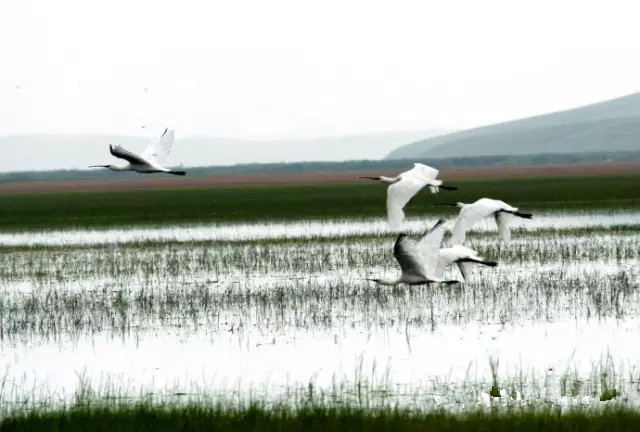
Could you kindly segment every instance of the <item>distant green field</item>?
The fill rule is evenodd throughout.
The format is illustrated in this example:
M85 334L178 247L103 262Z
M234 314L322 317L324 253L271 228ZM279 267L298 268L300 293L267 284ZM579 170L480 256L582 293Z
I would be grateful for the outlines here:
M255 186L247 187L117 191L99 192L69 192L0 196L0 229L9 230L96 227L214 222L371 217L385 215L386 186L363 179L362 183L288 186ZM435 206L435 202L471 202L481 197L489 197L504 200L527 211L546 209L640 208L640 173L636 175L560 177L500 180L463 180L452 183L459 187L459 191L445 191L433 196L426 190L421 191L405 209L408 216L427 214L453 214L455 209Z

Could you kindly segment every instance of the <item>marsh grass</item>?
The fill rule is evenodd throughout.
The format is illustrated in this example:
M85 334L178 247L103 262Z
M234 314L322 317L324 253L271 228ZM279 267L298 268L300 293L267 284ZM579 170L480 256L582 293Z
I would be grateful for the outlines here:
M634 317L640 312L640 291L637 261L639 254L637 233L600 233L585 236L530 235L517 239L507 248L490 239L476 240L473 246L483 255L499 261L499 268L478 269L474 278L460 287L446 288L438 286L390 289L372 285L364 279L371 274L396 274L398 270L387 240L355 242L340 240L323 243L262 244L221 244L214 248L188 244L161 246L141 250L136 247L61 248L6 252L0 256L0 333L10 340L26 336L46 339L68 334L76 336L104 332L110 333L139 332L155 327L178 328L186 332L201 329L216 333L230 327L237 328L268 323L268 330L357 328L365 330L386 326L435 330L440 325L479 322L509 324L530 321L552 322L563 319L600 319ZM451 277L459 277L456 269L451 269Z
M184 332L205 330L214 334L228 329L259 325L269 331L300 330L330 330L344 327L367 330L383 327L420 329L433 331L441 325L480 322L506 324L515 324L527 321L550 322L560 319L618 319L638 313L638 286L628 283L630 276L626 272L605 276L596 273L567 277L552 272L495 281L485 280L453 289L440 287L387 289L369 286L366 281L338 280L323 282L306 279L285 280L264 285L226 283L221 285L202 283L179 285L142 281L134 288L112 286L108 288L70 290L58 285L46 285L38 292L8 294L0 300L0 333L8 340L27 337L48 339L68 335L78 336L104 332L108 334L137 333L158 327L179 329Z
M290 431L362 430L373 431L425 431L429 430L510 432L522 430L531 431L636 431L640 426L640 412L626 409L610 409L601 411L577 410L562 415L558 410L516 410L506 413L497 413L489 411L470 412L465 414L435 413L412 413L399 409L373 410L348 407L309 407L294 411L286 407L266 408L257 404L233 410L218 406L202 406L198 405L182 407L163 406L157 407L142 404L117 408L87 408L48 413L30 413L11 417L0 422L0 430L8 432L19 431L131 431L141 432L184 431L265 431L269 430Z
M640 426L640 412L631 409L615 408L600 410L576 409L568 413L562 413L557 409L517 409L506 412L484 411L474 411L462 414L440 413L416 413L394 408L374 410L357 407L339 407L309 406L294 411L287 407L265 407L257 403L233 409L218 405L158 406L135 404L130 406L77 408L47 413L25 413L1 420L0 430L7 432L22 431L135 431L139 432L186 431L317 431L338 430L394 431L425 431L429 430L507 432L524 430L529 431L636 431Z

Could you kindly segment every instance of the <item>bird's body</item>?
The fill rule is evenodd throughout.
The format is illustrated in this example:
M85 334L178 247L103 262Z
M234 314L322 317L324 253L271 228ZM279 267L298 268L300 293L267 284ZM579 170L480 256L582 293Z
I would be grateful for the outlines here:
M440 219L422 238L418 244L423 256L425 260L425 265L432 270L432 275L441 279L447 267L453 264L457 264L464 279L467 280L471 273L471 267L475 264L482 264L488 266L496 266L497 263L486 260L482 257L474 250L461 245L457 245L447 248L441 248L444 236L444 220Z
M517 208L499 200L482 198L471 204L458 203L452 204L461 208L458 218L452 232L452 236L451 240L452 244L462 244L465 239L467 231L476 223L488 217L492 216L495 218L499 234L504 242L509 242L510 235L509 223L513 215L523 218L531 219L533 215L519 212Z
M394 227L398 227L404 218L403 208L423 187L428 186L433 194L437 193L441 189L454 190L458 188L447 186L443 186L442 181L436 179L439 173L437 169L419 163L415 163L413 168L394 177L378 176L380 177L360 177L369 179L376 180L389 185L387 192L387 216L389 224Z
M379 279L369 279L381 285L395 286L402 283L410 285L421 285L433 283L438 283L453 284L459 282L456 280L446 280L433 275L434 268L429 267L430 262L426 259L422 252L422 248L407 238L406 234L400 234L397 238L394 247L394 255L400 266L401 270L401 274L399 278L393 280Z
M127 161L126 165L95 165L90 167L100 167L119 172L124 171L133 171L141 173L167 173L177 175L186 175L185 171L179 171L164 167L162 164L170 152L174 139L175 131L166 129L157 143L150 144L140 156L125 149L119 145L114 146L110 144L110 153L116 157Z

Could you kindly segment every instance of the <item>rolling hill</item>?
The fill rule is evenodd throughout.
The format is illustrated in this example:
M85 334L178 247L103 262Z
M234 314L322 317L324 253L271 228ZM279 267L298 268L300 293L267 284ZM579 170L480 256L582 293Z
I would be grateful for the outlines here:
M640 150L640 93L635 93L627 96L573 109L471 129L436 137L429 138L401 146L388 154L386 159L423 158L466 157L496 155L510 155L620 151Z

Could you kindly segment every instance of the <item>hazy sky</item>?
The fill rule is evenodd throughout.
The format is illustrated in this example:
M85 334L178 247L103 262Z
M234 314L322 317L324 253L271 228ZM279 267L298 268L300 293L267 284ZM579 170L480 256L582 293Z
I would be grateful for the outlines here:
M252 138L303 137L381 131L471 127L579 105L640 91L640 4L633 1L384 1L276 1L198 1L118 0L99 2L80 0L3 0L0 4L0 135L31 133L102 133L156 136L166 125L177 129L178 136L201 135Z

